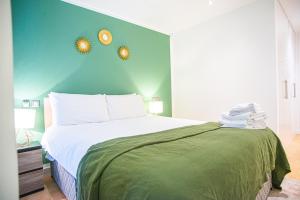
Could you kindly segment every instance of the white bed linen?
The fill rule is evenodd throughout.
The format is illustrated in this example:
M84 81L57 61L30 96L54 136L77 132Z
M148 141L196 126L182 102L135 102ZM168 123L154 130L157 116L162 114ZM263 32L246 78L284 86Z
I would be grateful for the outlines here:
M100 123L94 123L75 125L53 126L47 129L42 139L42 145L53 158L69 172L72 176L76 178L77 169L80 161L87 151L92 145L112 139L117 138L144 134L156 132L180 127L206 123L203 121L199 121L182 119L156 116L146 116L143 117L109 121Z

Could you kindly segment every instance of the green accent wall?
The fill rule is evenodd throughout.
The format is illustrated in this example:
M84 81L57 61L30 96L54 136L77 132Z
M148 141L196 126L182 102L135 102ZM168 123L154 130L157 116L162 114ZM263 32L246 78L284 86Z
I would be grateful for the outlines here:
M171 96L170 49L169 36L105 15L57 0L12 0L14 59L14 84L16 107L21 107L21 99L35 99L42 100L50 91L72 93L95 94L99 93L114 94L138 93L144 96L146 100L154 96L160 96L164 103L164 116L171 116ZM75 49L75 40L82 35L91 41L92 47L91 53L81 54ZM110 30L113 36L113 42L108 46L101 45L97 38L97 32L103 28ZM130 52L130 57L127 61L123 61L118 57L117 50L120 45L128 45ZM43 106L37 110L36 130L43 132Z

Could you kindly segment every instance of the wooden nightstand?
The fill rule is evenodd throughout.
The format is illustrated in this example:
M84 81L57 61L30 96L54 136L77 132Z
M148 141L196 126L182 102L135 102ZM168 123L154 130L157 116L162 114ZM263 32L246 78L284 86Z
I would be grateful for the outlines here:
M43 178L43 172L42 153L42 149L41 145L37 142L34 142L25 147L21 147L17 149L18 153L18 158L19 180L19 189L20 195L21 197L44 189Z

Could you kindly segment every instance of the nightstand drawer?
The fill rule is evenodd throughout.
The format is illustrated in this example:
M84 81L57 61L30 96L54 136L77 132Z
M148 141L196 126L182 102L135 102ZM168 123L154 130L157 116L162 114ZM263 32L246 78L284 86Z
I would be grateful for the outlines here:
M18 153L18 158L19 174L29 171L41 168L43 167L41 155L42 155L42 150L40 149L35 149L37 150L28 151L20 153Z
M40 170L37 170L26 173L19 175L19 179L20 183L19 182L20 195L24 195L24 194L38 190L40 190L44 188L43 179L43 169L38 169Z

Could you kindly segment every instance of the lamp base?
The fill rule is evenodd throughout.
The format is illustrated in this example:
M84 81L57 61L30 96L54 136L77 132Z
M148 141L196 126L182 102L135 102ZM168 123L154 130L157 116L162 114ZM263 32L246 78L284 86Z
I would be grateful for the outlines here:
M17 146L18 148L23 147L30 145L31 139L31 134L29 130L24 130L24 132L23 136L25 141L19 142L17 140ZM17 135L20 135L20 130L18 130L17 133Z

